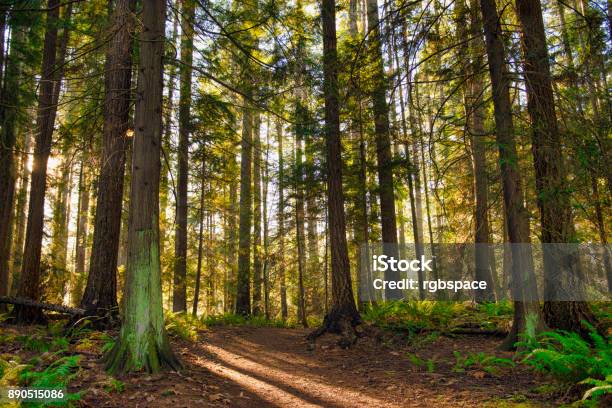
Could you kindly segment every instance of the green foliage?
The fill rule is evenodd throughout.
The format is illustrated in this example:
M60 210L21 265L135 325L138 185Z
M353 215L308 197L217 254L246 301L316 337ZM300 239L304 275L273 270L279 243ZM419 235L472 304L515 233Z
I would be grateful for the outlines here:
M492 355L487 355L483 352L475 353L470 353L464 357L459 351L454 351L453 354L456 358L456 362L453 368L453 371L458 372L463 372L467 369L472 368L478 368L492 375L498 375L500 367L501 368L515 367L515 363L511 359L497 357Z
M523 349L523 362L542 372L548 373L561 382L568 384L576 383L592 385L593 387L585 392L583 399L596 398L606 393L612 392L612 346L609 339L605 339L591 326L586 325L590 328L591 344L576 333L558 330L541 333L537 337L525 335L521 341L517 343L519 349Z
M168 333L181 338L184 340L197 340L197 331L206 329L206 325L202 323L202 321L190 314L186 313L166 313L166 319L165 326Z
M40 388L66 388L71 380L75 378L77 374L79 366L79 361L82 356L76 355L74 356L65 356L58 359L41 371L36 371L34 366L29 365L24 368L20 374L19 382L21 386ZM66 393L66 401L58 401L46 405L61 406L70 405L71 401L78 401L81 397L81 393ZM32 403L27 405L34 407L43 406L45 405Z
M31 336L25 335L16 337L16 340L21 343L23 348L30 351L41 352L64 350L68 348L70 342L68 338L64 337L49 337L36 334Z
M121 393L125 391L125 383L121 381L111 377L104 386L105 391L109 393Z
M466 311L464 304L457 302L431 301L393 301L374 306L369 306L362 315L364 320L380 327L396 331L414 333L419 332L425 329L435 329L448 327L453 320Z
M430 358L430 359L425 360L420 358L415 354L408 353L407 356L411 363L419 367L425 367L427 371L427 372L432 373L435 371L435 360Z
M507 300L503 300L499 302L488 302L477 305L477 310L485 313L489 317L495 317L504 316L511 317L513 311L513 307L511 302Z

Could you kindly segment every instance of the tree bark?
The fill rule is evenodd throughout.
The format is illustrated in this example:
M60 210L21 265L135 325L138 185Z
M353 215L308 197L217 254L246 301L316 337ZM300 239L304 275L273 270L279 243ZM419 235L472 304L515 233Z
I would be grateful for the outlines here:
M262 315L262 286L263 280L262 271L261 234L261 219L262 213L261 204L262 200L261 185L261 139L260 135L261 127L261 117L259 112L255 113L253 129L253 225L253 315Z
M43 52L42 73L40 82L36 126L35 146L27 222L24 253L24 259L17 296L23 297L38 301L41 293L40 282L40 265L44 220L44 205L46 189L47 164L50 153L55 120L62 77L61 77L64 58L61 51L66 49L61 44L58 48L58 24L60 7L59 0L49 0ZM44 318L40 309L19 305L15 305L11 316L14 322L23 324L28 323L43 322ZM67 30L65 30L62 42L67 41Z
M279 251L279 272L280 290L281 312L281 317L284 322L287 318L288 311L287 308L287 304L286 281L284 256L285 248L284 244L285 226L285 217L284 210L285 206L284 191L284 171L283 148L283 128L281 119L277 117L276 125L276 129L278 145L278 185L279 190L278 213L278 229Z
M250 102L248 97L243 97L243 117L241 151L240 190L239 229L238 262L237 288L236 295L236 313L243 315L251 315L250 274L251 240L252 206L251 184L252 140L252 109L248 106Z
M106 52L103 139L100 174L98 180L94 228L88 279L81 303L81 307L87 310L87 314L105 318L95 320L100 325L115 324L114 319L117 315L117 269L121 227L125 169L127 144L129 140L128 128L132 69L132 43L135 21L134 11L135 0L110 1L114 6L112 17L112 28L114 34Z
M374 66L372 99L374 116L376 140L380 205L382 233L382 238L385 254L399 259L397 244L397 232L393 178L393 166L389 128L389 109L386 98L386 84L382 54L382 44L380 31L377 0L367 0L367 15L369 31L368 40L369 50ZM387 299L402 299L402 291L397 289L387 289L385 295ZM385 273L385 280L400 280L399 271L393 271L389 268Z
M486 290L476 290L473 295L477 303L495 301L495 286L490 261L490 235L488 211L488 179L486 157L486 135L484 127L485 114L482 95L483 91L482 83L483 79L479 72L482 65L481 57L482 33L481 22L478 13L468 11L464 0L459 0L456 4L457 17L456 22L460 35L460 39L466 42L458 50L465 59L462 67L464 73L471 77L465 82L464 91L465 132L471 147L473 178L473 191L475 200L474 223L474 241L475 281L487 281ZM471 43L467 43L469 38L473 38Z
M582 320L594 323L595 319L587 302L569 301L558 301L567 295L567 291L577 288L566 288L567 274L580 281L582 277L578 255L573 253L573 260L568 264L561 267L561 260L548 243L571 243L574 237L574 229L572 212L563 157L561 149L561 142L555 110L547 46L540 2L536 0L516 0L516 7L521 26L524 61L524 71L528 100L528 111L531 119L532 141L538 203L541 219L541 240L544 245L544 314L547 324L553 328L589 333L582 325ZM564 272L560 276L560 268L564 268Z
M204 214L205 194L205 161L204 154L202 158L200 196L199 221L198 244L198 251L196 271L196 276L193 301L192 315L197 316L201 278L202 261L203 251Z
M307 317L305 297L304 279L305 269L305 214L303 165L303 148L302 144L305 132L305 123L308 119L308 114L302 100L298 97L296 109L295 152L295 168L296 172L295 179L295 214L296 236L297 261L298 293L298 319L303 326L307 328Z
M190 114L193 55L193 28L195 13L195 2L191 0L183 0L181 15L181 54L180 77L179 122L179 134L177 159L178 163L177 181L175 252L173 299L173 312L185 312L186 310L187 234L188 186L188 169L189 139L191 128L191 121Z
M165 0L151 0L143 3L142 17L143 27L140 39L140 58L135 117L135 135L133 149L130 197L128 257L124 300L124 318L119 337L112 348L105 356L106 368L113 374L143 370L157 372L166 367L177 370L182 366L171 350L164 325L159 250L159 191L162 118L163 71Z
M12 243L13 222L12 222L14 207L16 175L15 168L15 156L13 151L16 141L16 122L20 97L19 96L19 81L21 73L21 61L18 55L23 41L23 27L12 25L11 49L6 59L6 67L4 81L1 85L0 106L0 240L0 296L7 296L9 292L9 265ZM4 37L6 12L2 10L0 18L0 28L2 32L0 36L2 43L0 47L0 64L4 65ZM16 245L16 250L21 258L22 246ZM7 311L4 303L0 308L0 312ZM2 77L2 67L0 67L0 80Z
M360 323L361 319L356 307L353 295L348 254L344 208L344 197L342 183L342 152L340 130L337 45L335 19L335 0L322 0L321 14L323 31L323 54L324 78L326 151L328 214L331 254L332 296L332 304L331 309L325 317L323 325L309 336L313 339L325 332L339 333L342 335L341 346L348 346L356 341L354 326Z
M509 88L511 80L505 64L505 53L500 20L494 0L480 0L492 88L496 129L496 139L499 151L499 160L501 171L502 185L507 221L508 234L512 255L512 294L514 301L514 317L512 330L504 342L504 348L513 348L519 334L528 329L535 331L543 328L541 314L537 297L536 287L530 243L528 213L523 204L524 198L517 155ZM525 288L520 286L521 282L526 282ZM532 327L528 327L527 322L532 322Z
M87 155L83 154L81 160L79 178L79 190L76 239L75 258L75 269L72 281L71 299L73 303L82 298L83 289L83 285L85 278L85 265L87 246L90 190L88 173L89 169L86 168Z

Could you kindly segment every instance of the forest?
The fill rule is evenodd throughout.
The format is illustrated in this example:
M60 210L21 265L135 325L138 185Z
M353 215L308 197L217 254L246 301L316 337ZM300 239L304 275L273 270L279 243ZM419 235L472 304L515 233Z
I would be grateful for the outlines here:
M0 406L175 406L494 407L608 406L612 401L612 256L607 234L612 227L612 2L601 0L0 0ZM47 394L20 394L37 388Z

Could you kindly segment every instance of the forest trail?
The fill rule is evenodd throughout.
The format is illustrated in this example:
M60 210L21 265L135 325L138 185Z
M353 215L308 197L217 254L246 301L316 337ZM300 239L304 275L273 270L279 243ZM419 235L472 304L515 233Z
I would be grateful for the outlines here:
M453 371L456 361L453 350L464 354L482 352L508 358L512 354L496 351L499 339L477 336L469 336L452 338L440 337L415 349L408 346L391 346L372 336L363 337L353 348L346 350L337 347L333 335L319 339L314 348L304 339L307 331L300 329L229 327L216 327L200 334L196 342L175 341L174 346L185 365L185 371L145 377L136 375L122 378L126 391L108 393L102 385L105 374L95 359L82 362L90 367L74 385L79 389L90 388L82 400L83 406L124 407L188 407L203 406L262 407L459 407L514 406L513 402L530 403L532 407L549 406L534 389L543 382L524 368L505 369L498 375L492 375L477 368L466 369L463 373ZM434 365L432 372L411 362L407 353L414 353L424 360L433 359Z

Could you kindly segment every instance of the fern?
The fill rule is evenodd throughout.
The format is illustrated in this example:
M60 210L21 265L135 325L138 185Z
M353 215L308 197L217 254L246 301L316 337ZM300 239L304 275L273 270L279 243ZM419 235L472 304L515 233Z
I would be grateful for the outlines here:
M521 341L516 344L523 350L523 362L533 367L540 372L548 373L561 382L569 384L577 383L595 386L585 392L583 399L596 398L604 394L612 392L612 344L608 339L604 339L593 327L585 323L590 332L591 344L582 338L576 333L558 330L541 333L539 336L524 335Z

